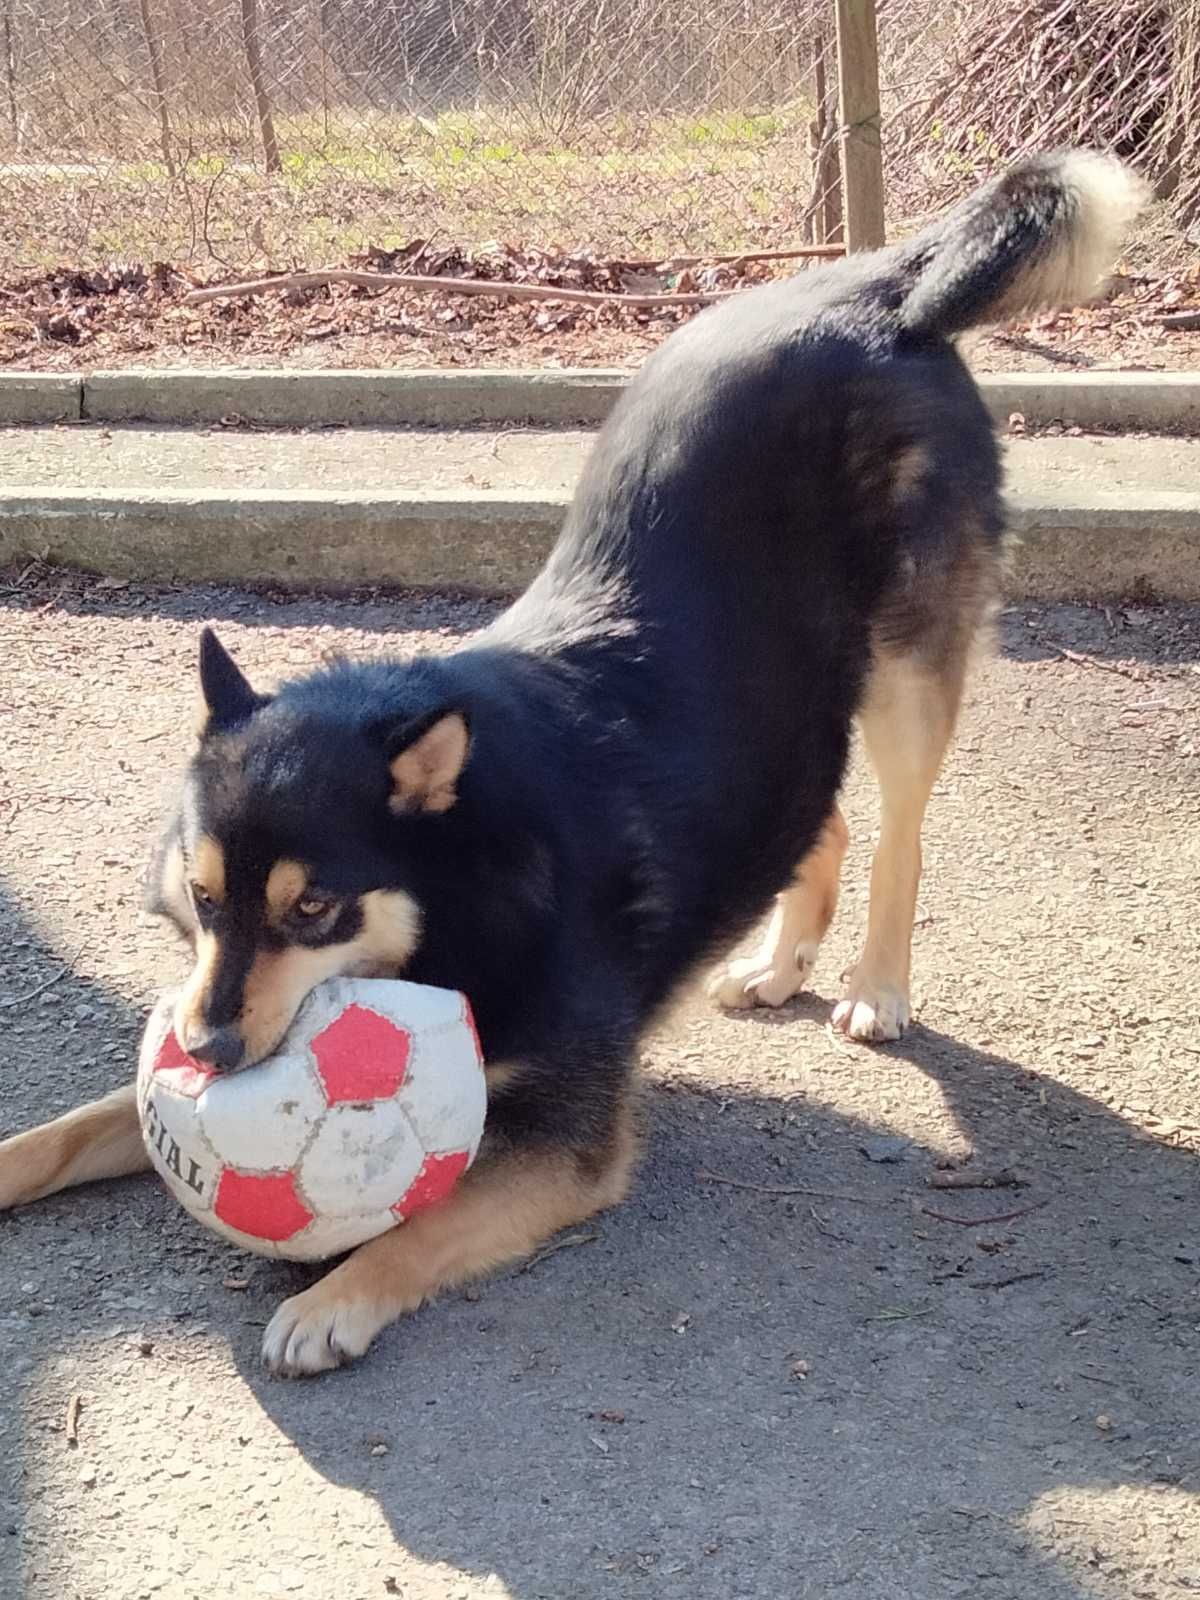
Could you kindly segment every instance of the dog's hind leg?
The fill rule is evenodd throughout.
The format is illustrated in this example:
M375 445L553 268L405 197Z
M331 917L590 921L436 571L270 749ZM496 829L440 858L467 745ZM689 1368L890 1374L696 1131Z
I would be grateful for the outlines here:
M149 1168L137 1114L134 1085L129 1086L34 1129L0 1142L0 1210L22 1205L74 1185L133 1173Z
M778 895L760 947L749 957L733 958L713 976L708 985L708 994L725 1008L743 1008L758 1004L779 1007L805 986L815 963L819 946L832 920L837 905L841 868L850 837L840 809L835 805L816 845L802 861L790 886Z
M955 723L965 672L965 650L952 649L935 666L912 657L880 653L858 718L866 748L878 780L881 796L881 831L872 866L867 937L861 958L846 976L845 995L833 1012L833 1025L849 1037L867 1042L898 1038L908 1022L911 939L922 862L921 831L926 807Z

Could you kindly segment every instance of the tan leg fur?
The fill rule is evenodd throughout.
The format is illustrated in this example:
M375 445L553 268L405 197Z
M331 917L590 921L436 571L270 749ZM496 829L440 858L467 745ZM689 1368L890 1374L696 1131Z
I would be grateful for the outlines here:
M954 726L963 685L963 661L937 672L908 658L883 657L874 671L859 719L866 749L878 780L881 798L881 828L871 870L868 933L861 958L846 976L846 993L833 1012L833 1026L853 1039L870 1042L897 1039L910 1021L910 974L911 940L922 864L921 831L927 804Z
M263 1338L263 1362L270 1370L285 1376L311 1375L360 1357L384 1326L444 1290L485 1274L532 1251L554 1233L620 1201L627 1194L634 1160L634 1142L625 1124L601 1168L590 1175L576 1156L563 1151L506 1152L482 1158L447 1199L364 1245L312 1287L282 1303L269 1324Z
M792 884L778 896L760 947L753 955L731 959L709 982L707 993L725 1008L742 1008L759 1004L778 1008L805 986L816 962L818 950L836 911L842 863L850 837L841 811L836 805L817 843L801 863Z
M22 1205L75 1185L145 1170L150 1166L139 1127L134 1090L132 1084L42 1126L0 1142L0 1210Z

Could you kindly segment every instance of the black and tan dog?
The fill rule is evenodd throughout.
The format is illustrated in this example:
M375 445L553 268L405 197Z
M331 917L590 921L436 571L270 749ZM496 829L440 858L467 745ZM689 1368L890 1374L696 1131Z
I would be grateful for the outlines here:
M207 717L156 872L158 906L194 942L196 961L175 1020L184 1047L228 1071L248 1066L274 1049L307 990L333 973L400 973L470 994L490 1065L490 1123L482 1157L449 1200L363 1247L276 1313L264 1336L264 1360L282 1374L312 1373L360 1355L383 1325L441 1289L497 1266L626 1194L633 1162L627 1091L637 1040L684 977L733 942L777 895L763 948L728 965L710 988L722 1005L779 1004L803 986L834 909L847 832L836 803L856 716L883 794L866 942L833 1022L856 1040L894 1039L908 1022L909 956L924 809L955 720L970 645L995 595L1003 523L997 446L981 399L949 340L969 326L1090 294L1140 198L1137 182L1106 157L1072 151L1024 163L910 242L741 295L680 329L645 366L601 432L550 562L526 594L484 634L449 657L333 667L260 696L209 633L200 660ZM145 1166L131 1090L0 1145L0 1206Z

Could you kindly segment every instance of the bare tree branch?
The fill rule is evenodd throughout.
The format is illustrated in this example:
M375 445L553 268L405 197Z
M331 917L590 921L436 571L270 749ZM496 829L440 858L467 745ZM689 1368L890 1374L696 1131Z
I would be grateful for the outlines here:
M637 309L697 307L727 298L737 290L716 290L705 293L626 294L579 290L547 285L416 275L376 273L346 269L320 269L315 271L287 273L194 290L185 297L185 304L198 304L218 299L316 287L337 283L377 289L401 288L421 293L445 293L469 295L489 295L517 300L554 301L596 306L611 305Z

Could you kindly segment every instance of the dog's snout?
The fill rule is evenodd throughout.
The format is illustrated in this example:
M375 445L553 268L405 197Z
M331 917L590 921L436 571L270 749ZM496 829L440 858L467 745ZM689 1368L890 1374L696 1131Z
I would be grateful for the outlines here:
M244 1041L236 1027L224 1026L197 1034L188 1040L185 1047L192 1057L224 1071L233 1071L240 1065L245 1051Z

